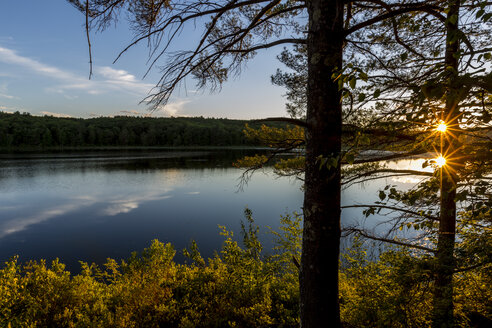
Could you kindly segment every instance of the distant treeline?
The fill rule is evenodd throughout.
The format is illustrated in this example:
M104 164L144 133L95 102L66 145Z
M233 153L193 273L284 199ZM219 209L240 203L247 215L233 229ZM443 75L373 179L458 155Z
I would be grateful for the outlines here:
M256 146L254 142L245 138L243 131L245 125L249 121L198 117L188 118L161 118L120 116L114 117L103 117L87 119L75 118L60 118L49 116L33 116L28 113L8 113L0 112L0 148L13 150L27 148L43 149L56 148L116 146L124 147L189 146Z

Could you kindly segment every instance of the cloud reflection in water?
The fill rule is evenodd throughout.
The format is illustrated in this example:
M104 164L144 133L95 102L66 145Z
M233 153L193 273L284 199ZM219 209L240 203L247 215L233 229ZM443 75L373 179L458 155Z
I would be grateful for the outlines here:
M0 238L25 230L30 226L44 222L54 218L59 217L78 210L100 203L105 203L109 204L100 214L106 216L114 216L121 214L128 213L136 209L142 204L146 202L167 199L173 197L168 194L163 194L162 190L150 191L140 196L126 195L119 195L113 196L109 199L104 199L104 195L82 195L73 197L65 200L67 204L39 210L36 214L27 216L15 217L0 222ZM163 193L168 193L172 189L168 189Z
M173 197L170 195L159 195L147 194L140 197L132 197L125 199L119 199L110 201L110 205L101 212L104 215L110 216L114 216L120 214L127 213L133 210L138 208L140 204L145 202L158 200L162 200L167 199Z

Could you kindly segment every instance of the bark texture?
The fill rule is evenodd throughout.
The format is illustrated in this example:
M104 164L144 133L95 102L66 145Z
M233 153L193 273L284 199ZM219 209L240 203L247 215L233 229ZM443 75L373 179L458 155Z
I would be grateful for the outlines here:
M445 65L449 75L447 83L446 102L442 117L452 131L453 138L448 133L441 138L441 151L448 162L441 169L440 219L437 252L437 263L436 267L433 306L433 328L447 328L454 327L453 302L453 272L455 267L454 254L456 222L456 188L458 180L457 172L459 164L457 158L459 130L459 109L455 82L458 74L458 59L456 55L459 50L459 39L457 39L460 2L459 0L450 0L449 9L447 16L446 29L447 34L446 39Z
M343 1L329 0L311 0L307 2L310 23L307 43L308 55L308 72L306 148L305 192L304 201L304 224L300 281L300 300L301 324L303 328L318 327L340 327L338 292L338 276L340 225L340 162L342 122L341 93L332 76L337 70L342 68L343 35ZM327 158L330 163L332 158L338 159L338 165L321 165Z

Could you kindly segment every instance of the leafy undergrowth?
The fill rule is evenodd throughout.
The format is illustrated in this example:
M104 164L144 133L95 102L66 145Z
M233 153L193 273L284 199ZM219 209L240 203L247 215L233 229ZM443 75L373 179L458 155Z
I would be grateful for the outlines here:
M254 224L250 210L245 210L247 223L242 226L242 245L233 239L233 233L221 227L225 239L221 251L206 261L201 257L195 242L184 252L190 263L178 264L173 261L175 251L171 244L164 244L156 240L140 254L133 253L129 259L120 263L109 258L103 269L83 262L81 274L72 276L60 262L54 260L48 268L45 261L18 264L16 258L6 262L0 272L0 327L299 327L298 263L300 255L302 217L296 213L282 217L280 231L272 231L276 240L273 255L265 256L258 238L258 227ZM382 254L378 261L369 261L362 243L355 241L353 247L343 257L340 276L340 300L342 320L347 327L425 327L429 325L431 306L431 279L421 260L405 250L391 250ZM486 320L491 311L488 301L492 295L489 289L490 275L483 270L464 273L457 277L456 304L459 325L470 326L473 320Z

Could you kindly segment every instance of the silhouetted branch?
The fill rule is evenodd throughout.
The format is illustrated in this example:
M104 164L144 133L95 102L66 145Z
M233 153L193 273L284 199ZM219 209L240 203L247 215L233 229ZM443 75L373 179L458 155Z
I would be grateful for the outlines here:
M419 11L428 13L439 19L443 24L447 19L437 11L439 8L435 6L428 5L425 1L421 3L409 4L402 8L392 9L388 12L386 14L382 14L355 25L345 30L345 35L347 36L354 32L366 27L397 16L406 13ZM380 1L374 0L368 0L365 2L372 2L381 5L386 3Z
M93 70L92 64L93 66L92 58L92 54L90 37L89 30L89 0L86 0L86 4L85 9L86 13L85 18L85 23L86 35L88 46L89 58L90 70L89 75L89 79L91 79Z
M423 246L409 243L393 239L392 239L371 235L365 231L361 229L352 228L348 228L343 230L348 231L351 233L356 233L364 237L369 239L397 245L413 248L426 251L429 252L434 253L437 251L436 250Z
M351 205L341 206L342 209L347 208L377 208L386 209L394 211L398 211L404 213L410 214L415 216L422 217L435 221L439 221L439 218L426 214L422 212L418 212L402 208L395 207L393 206L375 204L373 205Z
M374 174L387 173L397 173L397 175L390 175L393 176L400 176L411 175L426 176L430 177L433 176L433 173L414 170L409 170L387 169L376 169L378 170L373 170L361 173L349 179L343 180L343 183L346 184L350 183L364 177L370 176ZM383 176L377 178L383 178L388 177L385 175Z

